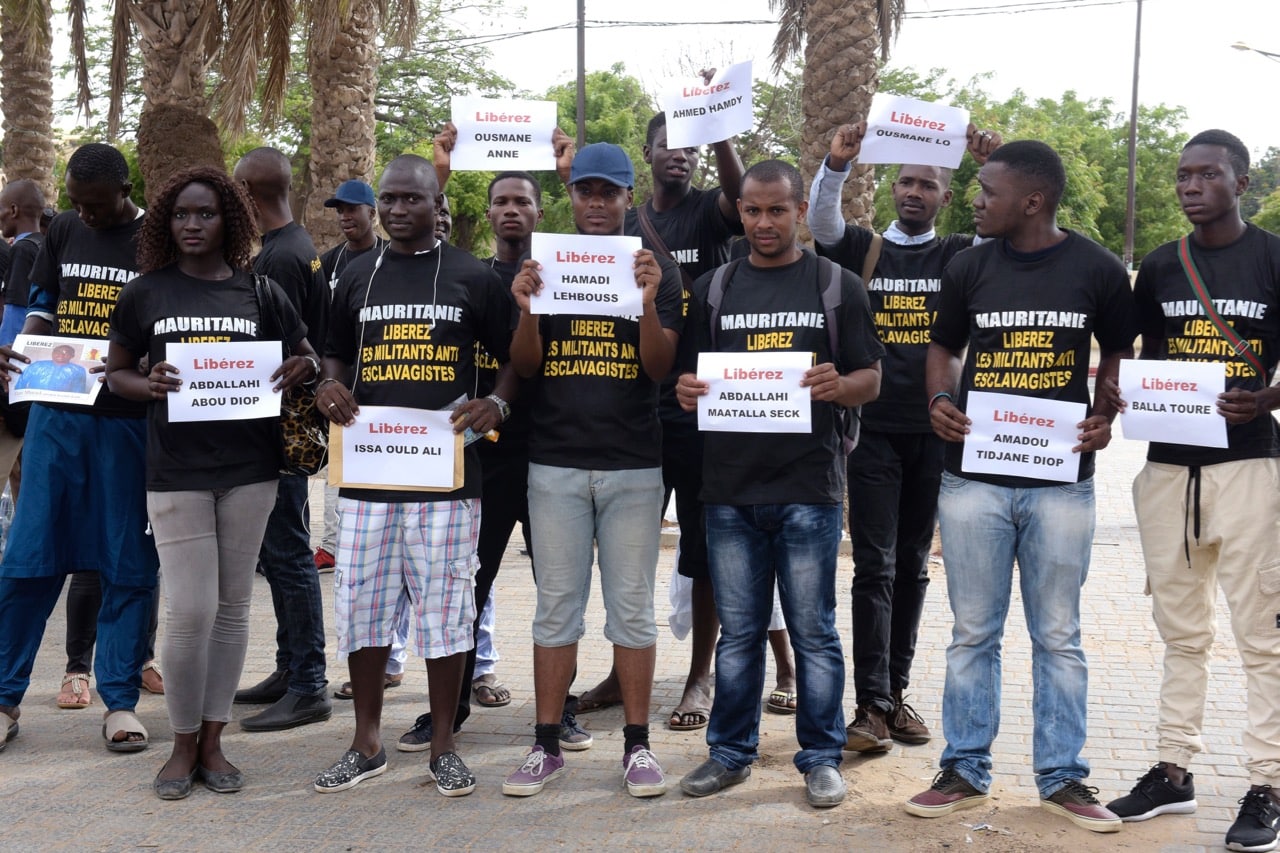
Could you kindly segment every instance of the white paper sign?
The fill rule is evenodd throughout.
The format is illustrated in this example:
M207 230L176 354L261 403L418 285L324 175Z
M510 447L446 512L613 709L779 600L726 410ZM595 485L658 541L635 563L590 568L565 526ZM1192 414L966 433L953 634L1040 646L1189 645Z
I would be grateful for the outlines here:
M710 385L709 393L698 398L698 424L700 430L769 433L808 433L812 431L810 389L799 385L814 359L811 352L752 352L748 353L700 353L696 376Z
M555 156L552 139L557 120L557 106L555 102L471 97L454 97L451 104L452 120L457 129L457 141L450 155L450 167L455 171L555 170Z
M704 83L701 77L667 81L663 105L667 120L667 148L685 148L723 141L752 129L754 121L751 62L747 61L718 70L709 83Z
M531 314L570 314L635 317L643 313L642 289L637 286L634 270L634 253L642 248L641 238L624 236L563 235L533 232L530 256L541 265L542 292L530 299Z
M1120 363L1119 382L1121 396L1129 405L1120 417L1125 438L1188 445L1222 448L1228 447L1226 421L1217 411L1217 398L1225 389L1225 364L1220 362L1190 362L1126 359Z
M182 383L178 391L170 393L168 399L168 417L170 422L245 420L280 416L281 395L275 392L270 378L283 362L281 341L252 341L247 342L197 343L168 343L165 360L177 367Z
M862 164L905 164L957 168L966 150L966 134L969 118L968 110L901 96L878 93L873 96L867 119L867 128L857 159Z
M452 412L364 405L359 410L355 425L342 429L342 463L341 482L367 485L453 488L456 438L449 419Z
M18 334L12 348L31 359L29 364L14 361L21 369L22 373L10 377L10 402L42 401L91 406L104 384L99 381L103 373L89 373L91 367L101 367L108 348L108 341L104 340Z
M1079 443L1077 426L1086 416L1086 404L976 391L968 394L965 413L971 420L970 433L965 437L961 469L967 473L1001 475L1061 482L1075 482L1079 473L1079 456L1071 451Z

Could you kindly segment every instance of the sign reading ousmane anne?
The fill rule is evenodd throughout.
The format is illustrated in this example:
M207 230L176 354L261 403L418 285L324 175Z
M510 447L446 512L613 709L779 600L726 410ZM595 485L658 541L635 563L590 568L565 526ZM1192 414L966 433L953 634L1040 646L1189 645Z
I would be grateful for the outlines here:
M634 269L634 254L642 248L640 237L585 235L560 235L535 232L532 236L531 257L541 265L542 292L530 298L531 314L572 314L633 317L643 313L642 292L636 281Z
M966 110L941 104L877 92L873 97L867 118L867 127L857 159L862 164L908 164L954 168L958 167L966 150L969 115Z
M457 129L457 140L450 156L451 168L458 171L551 170L555 169L555 156L552 139L557 117L556 102L466 97L455 97L451 103L452 120Z
M752 129L754 122L751 63L747 61L719 70L708 83L701 78L669 81L663 101L667 122L667 148L693 147L722 141Z

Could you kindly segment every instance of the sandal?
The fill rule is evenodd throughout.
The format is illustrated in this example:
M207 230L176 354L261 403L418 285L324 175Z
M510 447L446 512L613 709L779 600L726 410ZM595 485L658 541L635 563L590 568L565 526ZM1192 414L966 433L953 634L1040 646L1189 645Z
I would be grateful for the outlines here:
M772 713L788 715L794 715L796 711L796 703L797 693L779 689L771 692L766 704L766 709Z
M89 687L89 673L67 673L62 680L62 689L56 699L57 707L61 709L82 709L87 707L92 703L92 699Z
M7 712L0 711L0 751L4 750L9 741L13 740L19 733L19 725L17 719L11 716Z
M157 663L152 659L143 665L141 675L141 688L147 692L156 695L164 695L165 689L162 673Z
M490 673L474 679L472 684L477 703L484 707L493 708L506 706L511 702L511 696L509 690L498 681L495 674Z
M149 745L149 738L147 730L131 710L110 711L105 717L102 731L108 751L130 753L145 750ZM126 737L122 740L116 740L115 735L123 733Z
M673 711L668 722L668 728L673 731L692 731L704 728L708 725L710 709L694 709L687 711Z
M352 683L348 681L343 683L339 689L333 692L334 697L343 700L353 700ZM394 688L400 686L403 680L403 674L391 675L393 674L386 674L384 680L384 690Z

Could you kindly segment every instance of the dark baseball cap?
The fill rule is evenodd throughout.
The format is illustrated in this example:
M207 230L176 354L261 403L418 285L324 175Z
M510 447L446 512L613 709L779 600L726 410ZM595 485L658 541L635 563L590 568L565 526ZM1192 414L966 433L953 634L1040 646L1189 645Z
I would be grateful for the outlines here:
M333 196L324 202L324 207L329 208L337 207L340 203L361 204L376 207L376 200L372 187L363 181L355 179L342 182Z
M571 164L570 183L593 178L601 179L620 187L631 189L634 184L634 169L631 159L621 147L610 143L599 142L587 145L577 152Z

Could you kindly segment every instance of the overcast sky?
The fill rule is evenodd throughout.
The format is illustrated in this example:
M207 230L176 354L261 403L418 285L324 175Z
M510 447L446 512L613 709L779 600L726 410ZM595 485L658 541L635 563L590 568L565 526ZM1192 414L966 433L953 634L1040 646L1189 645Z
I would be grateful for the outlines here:
M983 87L998 98L1020 87L1034 97L1057 97L1070 88L1083 98L1112 98L1118 111L1127 113L1131 95L1136 0L1032 0L1018 5L1011 0L908 0L908 12L889 64L921 70L941 66L960 82L988 70L995 75ZM1280 142L1280 125L1273 94L1280 89L1280 61L1230 47L1241 40L1280 55L1280 5L1273 0L1144 0L1139 97L1143 104L1183 105L1188 111L1187 133L1218 126L1237 134L1257 154ZM619 60L655 94L671 71L682 66L754 59L758 77L766 72L775 24L732 24L724 22L774 20L767 0L646 0L642 3L586 0L587 20L642 21L671 25L592 28L587 31L587 69L606 69ZM493 42L494 68L532 92L573 78L576 66L576 36L572 28ZM576 14L576 0L529 0L524 21L511 15L479 24L476 32L506 33L572 23Z

